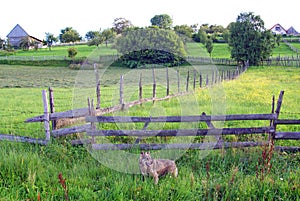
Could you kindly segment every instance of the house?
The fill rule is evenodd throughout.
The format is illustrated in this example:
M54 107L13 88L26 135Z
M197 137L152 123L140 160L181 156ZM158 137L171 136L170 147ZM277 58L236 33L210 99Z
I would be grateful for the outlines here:
M43 43L43 41L34 37L30 35L18 24L9 32L9 34L7 36L8 39L10 44L15 48L19 48L21 42L24 37L28 37L36 43L37 43L39 47L42 47Z
M299 36L297 35L299 35L299 31L298 33L292 26L287 30L287 35Z
M293 27L292 25L288 30L287 30L283 28L280 24L276 24L271 28L270 29L270 30L273 34L288 35L298 36L299 34Z
M278 34L282 35L287 34L287 32L280 24L276 24L270 29L273 34Z

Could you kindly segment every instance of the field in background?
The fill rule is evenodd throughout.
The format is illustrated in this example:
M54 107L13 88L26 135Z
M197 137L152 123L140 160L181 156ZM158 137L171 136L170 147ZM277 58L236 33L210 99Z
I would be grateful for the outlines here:
M261 164L269 150L265 147L209 151L206 157L202 151L187 151L176 161L179 171L179 177L175 179L168 177L163 177L155 187L152 178L118 172L106 167L93 158L84 147L72 147L67 141L78 137L75 135L53 141L47 146L40 146L17 143L0 142L0 200L65 200L65 194L71 200L300 200L300 153L271 152L271 161L272 167L269 172L266 164ZM41 91L50 86L54 88L56 112L72 109L73 105L74 85L78 71L71 70L66 67L41 67L0 65L0 123L1 133L37 137L44 137L43 123L26 124L22 122L27 118L42 114L43 110ZM300 68L288 67L251 67L237 79L232 81L226 81L219 85L212 88L197 89L194 94L181 98L185 105L195 104L195 98L199 107L199 111L189 111L194 114L204 112L211 113L212 105L211 94L218 91L224 92L226 96L219 99L227 114L258 113L270 113L273 94L277 98L281 90L285 91L280 117L300 119L299 107L300 103ZM122 114L147 116L152 115L180 115L182 107L178 102L177 98L166 101L146 104L132 108ZM112 68L104 74L106 86L101 90L115 90L118 83L119 75L126 73L130 69ZM226 50L226 44L215 44L213 57L228 57ZM200 44L193 44L189 46L190 56L197 56L200 50L202 54L206 54ZM277 54L291 56L291 51L282 43L272 55ZM276 142L276 145L287 145L300 146L299 142L291 141ZM66 181L67 193L59 181L58 176L60 172ZM82 46L82 56L89 55L90 47ZM278 128L283 131L300 129L296 126ZM101 46L104 54L111 54L113 50ZM61 47L56 50L58 54L65 54L66 48ZM250 139L257 140L262 140L268 136L258 137L254 135ZM20 53L31 57L34 52L29 51ZM42 51L35 53L47 55L49 50ZM236 137L229 136L227 140L236 141ZM162 86L159 97L165 92ZM108 101L113 97L106 97ZM238 126L233 122L233 126Z
M73 46L54 46L51 51L47 48L40 49L36 51L32 49L28 51L18 50L15 52L14 56L21 56L28 57L37 56L35 57L44 56L48 57L55 56L59 57L61 56L67 58L68 54L67 53L67 49L71 47L75 47L78 51L77 57L88 57L95 50L102 55L115 55L118 53L116 49L111 48L111 45L106 46L101 44L99 47L94 46L80 45L75 45ZM228 48L228 43L214 43L213 45L212 58L230 58L230 52ZM200 43L187 43L188 56L196 56L207 57L209 56L204 45ZM276 46L274 50L272 55L273 57L284 56L297 56L297 53L292 51L285 43L280 43L280 46ZM300 49L300 43L293 42L292 45L299 49Z

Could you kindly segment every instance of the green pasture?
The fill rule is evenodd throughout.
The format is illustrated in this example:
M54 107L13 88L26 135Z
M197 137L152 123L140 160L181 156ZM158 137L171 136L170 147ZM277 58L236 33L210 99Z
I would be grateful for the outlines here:
M78 134L53 140L48 146L32 145L0 141L0 200L66 200L65 195L70 200L294 200L300 200L300 154L274 151L268 164L261 162L267 159L263 157L268 149L263 147L238 149L195 151L190 150L183 153L176 161L179 171L179 176L175 179L168 176L161 178L157 186L153 184L152 178L148 177L144 178L140 175L117 171L106 166L101 163L89 153L85 147L73 147L69 144L69 140L78 138ZM290 67L265 67L259 66L250 68L235 80L227 80L212 87L197 88L193 94L155 103L151 102L131 108L123 112L118 112L117 115L147 116L176 115L197 115L203 112L210 114L241 114L270 113L273 94L277 100L280 91L285 90L280 118L300 119L300 95L299 91L300 81L300 68ZM56 111L63 111L75 108L79 98L81 106L86 106L88 97L95 98L94 80L95 76L93 70L77 71L64 67L36 67L20 65L0 65L0 134L8 134L44 138L44 123L35 123L25 124L24 119L43 114L43 108L41 91L51 86L54 90ZM138 96L138 83L139 77L142 73L145 85L143 92L144 97L152 95L152 86L150 80L147 85L147 79L151 79L151 69L138 69L134 70L114 67L107 68L99 66L101 80L102 107L110 106L118 102L119 80L121 75L124 75L124 81L134 81L124 85L130 96L125 96L125 101L135 100ZM211 68L217 68L221 71L234 67L218 66L179 67L169 70L170 75L175 75L176 70L181 71L180 88L184 92L188 70L205 73L211 72ZM162 97L166 94L165 81L166 73L165 69L156 69L158 87L157 96ZM234 127L270 125L265 120L256 122L228 122L223 126ZM268 135L252 136L229 136L224 139L232 141L245 140L261 141L266 139ZM131 153L136 153L136 160L129 161L125 158L109 159L115 164L120 164L126 160L127 165L137 167L139 150L130 150ZM293 146L300 146L298 141L276 141L274 145ZM216 44L215 48L223 50L214 54L218 57L223 57L226 48L226 44ZM299 131L299 126L278 126L279 131ZM197 55L201 45L195 44L189 46L191 55ZM67 192L62 186L58 178L60 172L66 181ZM177 92L177 82L171 81L171 93ZM114 154L113 152L98 151L97 155ZM192 72L188 89L192 92ZM158 128L172 128L172 125L165 124ZM183 127L203 126L192 124L188 125L184 124ZM160 153L153 150L152 155L156 156ZM281 55L289 50L281 50ZM91 85L87 84L87 80L91 81ZM203 140L195 138L195 142ZM155 124L148 127L154 128ZM112 128L108 125L106 129Z
M76 45L72 46L53 46L50 51L49 48L41 48L37 50L32 49L30 50L17 50L14 55L17 56L31 56L29 57L36 56L64 56L68 57L68 53L67 52L68 48L69 48L73 47L77 49L78 53L75 57L88 57L92 52L96 50L100 52L102 56L103 55L110 55L115 54L118 52L116 50L111 48L111 46L106 47L105 45L101 45L98 47L94 46L82 45Z
M43 57L41 56L49 57L54 56L52 57L58 56L67 58L68 54L67 53L67 49L71 47L75 47L79 53L75 56L79 58L92 56L94 51L95 52L100 55L115 55L118 53L117 50L112 48L111 45L106 46L101 44L99 47L94 46L80 45L75 45L73 46L53 46L51 51L47 48L38 49L37 51L33 49L26 51L22 50L18 50L12 55L17 56L22 56L31 58L36 56L37 57ZM209 56L204 45L200 43L186 43L187 51L188 56L195 56L207 57ZM214 58L230 58L230 53L229 48L227 43L213 43L213 50L211 56ZM280 43L280 46L276 46L273 51L272 57L285 56L296 56L297 54L290 49L285 43ZM295 42L291 44L300 50L300 43Z

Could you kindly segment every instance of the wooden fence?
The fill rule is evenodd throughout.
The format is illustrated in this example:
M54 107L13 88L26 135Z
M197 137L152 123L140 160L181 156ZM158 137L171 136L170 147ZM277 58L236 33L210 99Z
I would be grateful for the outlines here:
M210 116L203 113L197 116L173 116L151 117L123 116L95 116L95 113L93 109L93 104L89 104L89 114L91 115L85 118L90 125L86 132L86 133L89 138L83 143L91 143L92 148L96 150L109 150L120 149L118 150L137 148L143 150L172 149L218 149L222 148L263 146L268 143L268 141L256 142L225 142L218 137L229 135L245 135L249 134L253 135L262 134L269 134L269 140L300 140L300 132L276 132L277 125L300 124L300 120L296 120L278 119L282 102L284 92L282 91L279 96L276 109L274 107L274 98L272 105L273 106L272 113L268 114L248 114L222 115ZM219 138L217 142L199 143L173 144L169 143L163 144L158 144L148 143L140 144L139 142L141 138L157 137L197 137L214 136ZM195 122L199 123L202 122L206 123L208 128L204 129L195 128L191 129L180 129L158 130L147 130L148 125L150 124L161 123L181 123L186 122L190 123ZM224 121L259 121L264 120L269 122L268 125L259 127L222 128L215 128L213 122ZM113 130L97 129L95 125L96 124L119 123L143 123L144 125L142 129L120 130ZM112 137L110 136L136 138L138 139L133 144L127 143L121 143L97 144L97 138ZM278 147L275 149L284 150L300 151L300 147Z
M102 108L101 105L104 103L100 100L102 95L101 90L100 80L96 64L94 64L95 75L96 79L95 83L96 101L96 108L95 113L98 115L102 115L115 112L148 102L153 102L165 100L172 98L186 95L192 92L198 88L202 88L212 86L225 80L233 80L246 70L248 66L239 66L234 70L222 71L221 73L213 71L211 74L203 74L200 72L193 71L193 72L188 71L186 77L184 85L185 91L181 90L182 81L179 76L179 70L176 71L177 75L177 90L171 90L178 92L171 94L169 73L169 69L166 67L166 76L165 97L157 97L156 69L152 68L152 97L144 97L143 90L142 74L140 74L139 83L137 84L138 88L138 95L139 99L134 101L128 101L124 100L125 93L124 86L124 78L121 74L119 82L119 104L114 106ZM57 137L84 131L87 127L86 125L76 126L69 128L57 128L57 121L67 119L69 124L70 123L81 121L89 114L89 107L70 110L62 112L55 112L55 106L54 90L49 87L49 105L43 107L50 107L49 121L52 121L52 136ZM42 115L36 116L25 120L26 123L43 122L44 120L44 114Z

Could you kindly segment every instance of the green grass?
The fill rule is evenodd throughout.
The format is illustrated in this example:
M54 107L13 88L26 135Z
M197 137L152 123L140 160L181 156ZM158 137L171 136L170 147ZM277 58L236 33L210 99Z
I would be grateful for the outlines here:
M15 52L15 56L63 56L68 57L68 54L67 49L71 47L75 47L77 49L78 53L76 56L77 57L88 57L91 53L97 49L101 54L102 55L110 55L115 54L118 52L116 50L111 48L110 46L106 47L105 45L102 45L97 48L96 46L80 45L76 45L74 46L53 46L51 50L51 52L48 48L38 49L37 51L33 49L31 50L26 51L22 50L18 50Z
M207 151L188 151L175 161L179 170L179 175L177 179L167 177L161 178L157 186L153 184L153 180L149 176L143 180L141 176L116 171L100 163L83 147L73 147L69 145L68 141L77 135L58 139L47 146L42 146L5 142L0 142L0 200L40 200L64 200L64 190L59 182L58 176L61 172L67 184L69 200L300 200L300 154L274 152L271 162L272 167L269 173L264 173L264 180L256 176L261 173L264 166L259 164L262 157L263 148L253 148ZM123 115L152 116L166 115L199 114L203 112L214 114L220 111L230 114L270 113L273 94L277 98L280 91L285 90L280 118L291 118L300 119L300 114L299 110L300 100L299 88L300 84L300 68L286 67L250 67L245 74L232 81L226 81L219 85L212 88L198 89L194 94L161 102L143 104L118 114ZM34 123L28 124L22 123L26 118L43 114L41 91L50 86L54 87L56 111L64 111L73 108L74 84L78 71L73 71L67 68L51 67L33 67L0 65L0 133L44 138L43 123ZM120 75L134 73L136 81L142 70L134 70L112 67L103 72L102 80L105 85L102 89L105 103L117 98L106 94L118 89L118 80ZM242 123L233 122L224 126L238 127L242 125L248 126L267 125L270 122ZM112 164L117 165L126 160L126 164L137 168L138 153L135 160L129 162L125 157ZM291 141L278 141L275 145L287 145L300 146L299 142ZM283 131L295 130L299 132L299 126L282 126L277 129ZM263 140L267 137L243 136L239 139ZM163 83L159 88L158 96L162 96L166 93ZM151 86L146 86L144 92L151 95ZM157 70L158 76L165 77L165 72ZM228 140L235 141L239 138L229 136ZM86 106L86 93L81 98ZM98 153L102 156L111 153L103 151ZM126 100L137 98L136 93ZM172 125L158 125L169 129ZM152 151L152 155L159 155L158 151ZM184 90L184 79L180 85ZM138 85L133 85L132 89L137 89ZM194 55L198 46L194 46ZM132 154L139 150L130 150ZM184 124L183 127L195 126ZM186 78L186 70L182 77ZM155 124L148 127L155 128Z

